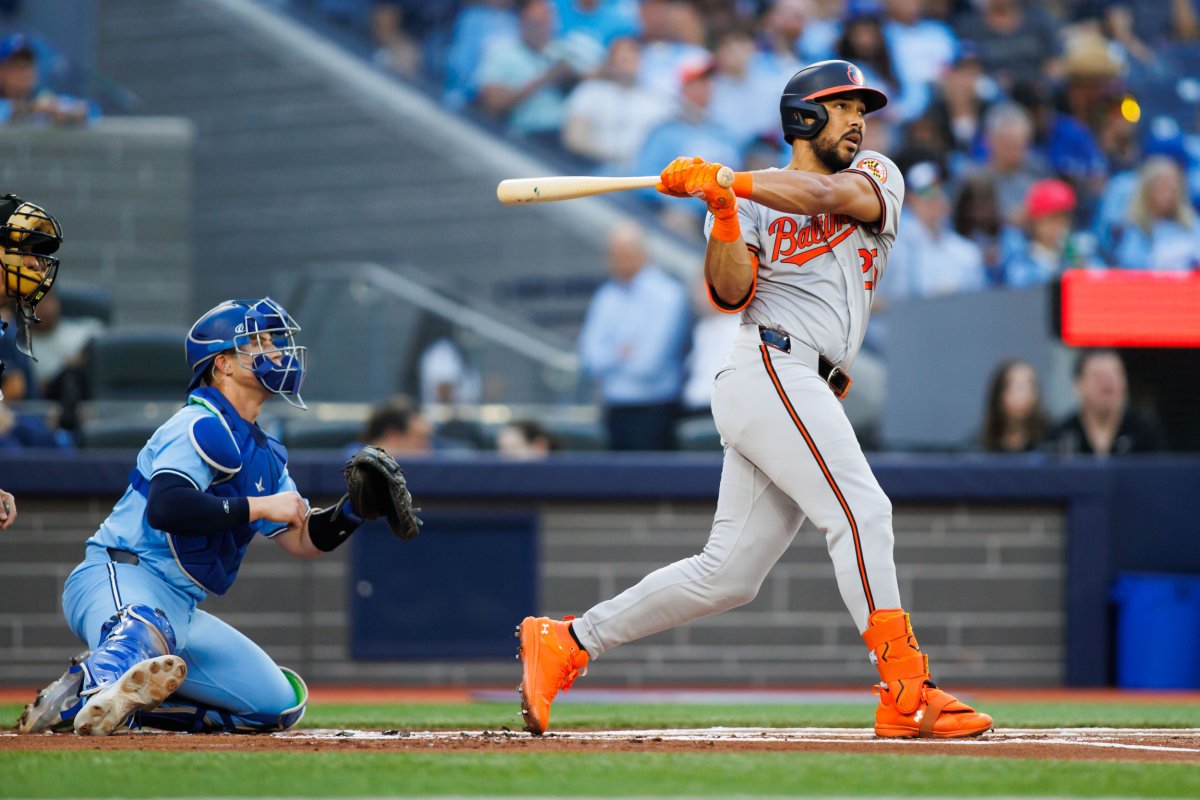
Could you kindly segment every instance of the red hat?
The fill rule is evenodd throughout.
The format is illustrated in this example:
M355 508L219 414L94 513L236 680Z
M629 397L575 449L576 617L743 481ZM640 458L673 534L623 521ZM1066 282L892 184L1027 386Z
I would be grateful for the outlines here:
M1045 179L1037 182L1032 185L1026 197L1025 207L1027 218L1036 219L1050 214L1069 213L1074 211L1077 201L1076 194L1072 187L1064 181L1059 179Z
M680 85L685 84L695 80L712 76L716 70L716 66L714 61L710 56L696 61L686 62L680 67L679 71Z

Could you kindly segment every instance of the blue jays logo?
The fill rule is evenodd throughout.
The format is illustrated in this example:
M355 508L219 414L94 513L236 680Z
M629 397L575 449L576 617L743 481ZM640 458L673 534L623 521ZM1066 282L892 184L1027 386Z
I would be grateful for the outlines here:
M865 80L859 68L853 64L849 64L847 70L849 79L852 84L861 86L865 84Z

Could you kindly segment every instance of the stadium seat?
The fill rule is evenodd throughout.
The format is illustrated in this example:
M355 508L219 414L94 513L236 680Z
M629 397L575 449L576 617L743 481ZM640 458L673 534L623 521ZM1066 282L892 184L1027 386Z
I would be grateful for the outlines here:
M164 420L137 416L132 417L100 418L82 421L79 432L79 446L87 449L110 448L133 448L140 449Z
M184 356L183 344L186 333L181 330L130 330L111 332L97 338L89 345L88 368L92 397L98 400L183 400L190 377Z
M107 325L112 325L113 303L111 294L108 290L98 287L82 285L63 285L59 287L56 283L55 290L62 305L62 316L72 318L90 318L99 319Z
M720 452L722 448L720 435L710 414L690 417L680 420L676 425L676 433L679 449L685 451L705 451Z
M286 420L283 427L283 442L290 450L305 449L341 449L359 440L363 429L363 422L356 420L322 420L297 418Z

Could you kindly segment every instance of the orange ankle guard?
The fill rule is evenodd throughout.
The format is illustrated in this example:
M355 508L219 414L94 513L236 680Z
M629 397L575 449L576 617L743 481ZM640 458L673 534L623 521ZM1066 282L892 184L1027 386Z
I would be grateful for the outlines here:
M902 714L914 713L921 701L922 687L930 678L927 656L920 652L908 615L901 609L878 609L869 617L867 630L862 634L864 641L876 656L882 691Z

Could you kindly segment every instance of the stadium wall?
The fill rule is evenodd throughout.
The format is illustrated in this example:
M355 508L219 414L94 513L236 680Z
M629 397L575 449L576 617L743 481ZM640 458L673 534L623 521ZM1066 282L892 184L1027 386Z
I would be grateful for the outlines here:
M413 462L406 469L429 522L420 540L403 544L382 531L366 530L330 558L300 563L263 544L253 547L234 590L204 606L260 642L277 659L317 682L507 685L516 674L510 627L525 613L576 614L667 562L699 551L710 524L720 465L712 457L597 456L538 463L433 460ZM1112 628L1108 591L1119 569L1200 572L1184 545L1195 527L1181 518L1187 491L1200 477L1200 459L1049 462L1045 461L879 457L873 466L895 504L896 551L902 588L938 677L962 685L1101 685L1111 681ZM592 685L731 684L781 685L865 683L874 675L838 596L822 539L808 524L751 605L610 652L588 678ZM57 603L66 576L82 555L82 540L94 530L124 486L129 455L99 453L51 457L15 454L0 461L0 484L18 494L19 524L0 538L0 684L32 684L47 678L78 646L61 621ZM296 454L290 469L317 504L338 496L338 461L326 455ZM501 620L481 631L472 619Z

